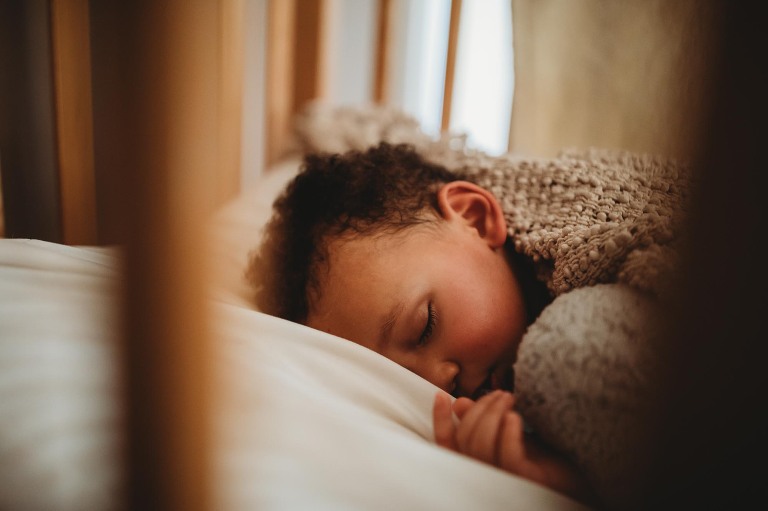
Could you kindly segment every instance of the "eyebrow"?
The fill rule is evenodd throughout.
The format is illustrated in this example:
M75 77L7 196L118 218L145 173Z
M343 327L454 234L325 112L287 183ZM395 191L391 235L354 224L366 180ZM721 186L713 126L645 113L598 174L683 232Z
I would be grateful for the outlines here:
M385 317L384 321L380 329L380 333L378 343L380 347L385 345L389 341L394 326L399 316L405 307L404 302L397 302Z

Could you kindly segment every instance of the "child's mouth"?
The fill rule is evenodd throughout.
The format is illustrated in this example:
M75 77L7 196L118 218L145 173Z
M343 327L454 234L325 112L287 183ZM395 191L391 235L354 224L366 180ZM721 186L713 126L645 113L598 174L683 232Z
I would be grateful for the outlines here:
M514 371L511 366L503 369L492 368L489 372L488 376L472 394L470 397L472 400L476 400L486 394L495 390L500 390L514 391Z

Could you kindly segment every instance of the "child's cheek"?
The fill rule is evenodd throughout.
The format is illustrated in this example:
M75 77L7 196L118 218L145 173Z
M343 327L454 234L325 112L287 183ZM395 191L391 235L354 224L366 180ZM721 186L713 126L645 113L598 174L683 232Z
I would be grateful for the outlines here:
M458 319L451 330L451 334L455 336L457 349L466 354L470 355L474 358L488 356L494 357L499 355L504 348L503 344L507 344L503 340L507 335L508 325L503 321L498 321L497 315L501 313L497 306L485 297L479 296L475 299L465 295L466 300L461 300L460 307L453 316Z

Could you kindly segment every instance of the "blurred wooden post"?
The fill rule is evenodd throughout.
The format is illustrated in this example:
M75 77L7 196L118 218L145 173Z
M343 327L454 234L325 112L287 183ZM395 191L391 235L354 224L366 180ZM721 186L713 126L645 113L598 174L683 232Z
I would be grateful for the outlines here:
M279 160L290 148L293 117L307 102L324 96L327 91L326 62L328 42L327 25L330 2L326 0L280 0L269 2L268 19L266 78L267 156L266 165L270 166Z
M0 173L5 237L30 238L61 243L61 215L56 142L56 111L54 103L55 96L51 49L51 5L49 0L28 0L24 1L0 1L0 150L2 159Z
M290 124L293 110L294 52L294 24L296 4L295 0L284 0L268 2L267 54L266 63L266 102L267 150L266 167L272 165L280 158L287 147L290 134Z
M460 18L461 14L462 0L451 0L451 6L449 32L446 61L445 81L442 112L441 127L442 131L447 131L450 125L456 58L459 36Z
M314 99L323 97L327 92L327 79L326 75L327 63L327 15L330 2L326 0L297 0L294 56L295 60L293 111L298 111L306 103Z
M99 83L109 90L99 90L99 117L106 129L95 133L101 140L100 160L106 177L114 181L109 204L116 209L119 241L125 248L123 339L126 414L127 510L203 511L211 508L211 372L212 356L208 336L206 222L215 202L220 121L221 3L213 1L161 0L126 2L106 1L90 4L104 40L99 50L107 58L99 61L110 79Z
M63 242L67 244L90 245L96 244L96 204L93 150L93 128L91 94L91 73L88 0L51 0L51 15L52 51L55 91L56 127Z
M393 6L392 0L379 0L377 16L377 32L375 61L373 98L374 102L385 105L390 98L390 89L389 79L391 71L391 46Z
M235 197L240 190L242 129L243 90L244 76L244 32L245 0L220 0L220 39L220 96L219 163L217 171L216 205L220 205Z

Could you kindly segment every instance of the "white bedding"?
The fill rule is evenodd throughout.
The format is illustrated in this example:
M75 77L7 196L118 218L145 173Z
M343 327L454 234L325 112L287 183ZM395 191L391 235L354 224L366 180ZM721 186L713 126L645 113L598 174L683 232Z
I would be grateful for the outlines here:
M222 377L222 392L217 400L216 475L216 509L331 509L491 509L583 509L580 505L552 491L438 447L432 442L431 405L436 388L403 368L351 342L254 311L242 274L249 249L253 248L275 193L296 169L296 162L288 162L219 213L215 223L213 256L218 270L213 295L218 372ZM77 248L29 240L0 240L0 510L113 510L120 477L116 455L118 408L115 402L114 293L120 267L116 249Z

